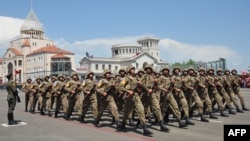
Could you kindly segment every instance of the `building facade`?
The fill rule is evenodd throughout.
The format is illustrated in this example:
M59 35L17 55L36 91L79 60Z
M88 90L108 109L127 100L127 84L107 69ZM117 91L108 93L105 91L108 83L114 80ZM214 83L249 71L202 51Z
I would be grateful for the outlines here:
M87 56L80 60L80 68L77 68L77 71L83 75L86 75L86 72L89 70L93 71L97 76L101 76L104 69L109 69L111 70L113 74L117 74L119 70L119 69L124 68L130 65L132 65L138 70L142 68L147 64L151 64L153 68L157 71L161 71L160 70L162 66L167 66L170 64L166 61L164 61L160 59L160 50L158 44L160 40L158 38L152 37L145 37L137 40L137 43L133 44L129 43L130 44L117 44L112 46L111 49L112 53L112 57L110 58L97 57Z
M20 29L20 38L10 41L10 45L6 52L0 60L0 78L2 78L2 82L6 82L5 76L9 73L15 74L15 72L19 72L15 77L17 82L23 82L30 78L34 80L38 77L43 77L49 75L56 75L63 74L68 75L72 67L74 67L74 53L66 50L61 49L55 46L53 41L46 38L42 24L39 21L34 11L31 9Z

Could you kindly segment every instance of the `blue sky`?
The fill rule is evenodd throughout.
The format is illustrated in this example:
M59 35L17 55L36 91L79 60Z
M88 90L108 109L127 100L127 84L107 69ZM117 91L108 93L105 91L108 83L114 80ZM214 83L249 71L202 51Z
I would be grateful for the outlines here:
M209 61L218 59L221 57L227 59L227 67L230 69L235 68L239 70L246 70L250 65L249 61L250 45L250 0L151 0L58 0L32 0L32 7L41 23L44 25L46 35L49 39L54 40L58 47L70 50L76 54L76 66L78 61L85 56L86 51L95 56L102 57L111 57L111 53L110 49L113 44L126 43L135 43L139 37L148 36L154 36L160 39L161 58L170 62L170 63L186 61L190 58L196 60ZM2 1L0 7L0 42L1 54L3 54L8 46L8 41L19 35L19 30L22 22L26 17L31 8L31 0L10 0L6 1Z

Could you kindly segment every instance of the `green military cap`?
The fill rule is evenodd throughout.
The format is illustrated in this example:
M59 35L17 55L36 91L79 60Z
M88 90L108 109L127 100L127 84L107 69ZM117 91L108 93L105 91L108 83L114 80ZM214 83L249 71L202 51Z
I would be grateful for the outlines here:
M103 77L106 73L110 73L111 75L111 71L109 69L105 69L103 72Z
M150 69L153 71L153 69L151 65L149 64L147 64L144 69L145 70L149 68Z
M216 72L219 73L217 72L222 72L224 71L220 68L218 68Z
M139 69L137 73L141 73L139 72L145 73L144 70L145 69L140 68L142 69Z
M14 74L10 73L6 75L7 79L10 79L13 75Z
M59 74L57 78L58 80L62 77L64 79L65 79L64 75L60 74L60 76Z
M127 66L126 69L127 74L131 69L135 69L135 67L131 65L132 66Z
M118 72L119 74L123 71L125 73L126 73L126 69L125 68L121 68Z
M236 69L232 69L231 72L231 73L236 72L237 74L237 70Z
M177 68L180 72L180 68L178 66L174 66L172 71L174 72Z
M160 71L168 70L169 72L169 67L167 66L163 66L162 70Z

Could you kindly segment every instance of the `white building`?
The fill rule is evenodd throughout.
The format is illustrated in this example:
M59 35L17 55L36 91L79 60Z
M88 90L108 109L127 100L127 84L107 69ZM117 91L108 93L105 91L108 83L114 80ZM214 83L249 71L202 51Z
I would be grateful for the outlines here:
M25 82L29 78L34 79L38 77L43 77L49 75L68 74L72 67L74 67L74 53L59 48L55 46L53 41L46 39L42 24L39 21L33 10L30 11L20 29L20 36L18 39L10 41L10 45L3 57L0 60L0 77L3 83L6 81L5 75L12 72L14 75L16 70L21 72L16 76L17 82Z
M109 69L113 72L111 73L117 74L120 68L124 68L130 65L132 65L138 70L143 67L147 64L151 64L153 68L157 71L161 70L161 66L167 66L170 64L169 63L160 59L160 52L158 44L160 40L154 37L145 37L137 40L137 44L119 44L113 45L111 49L112 51L112 56L111 58L91 57L87 56L80 60L80 66L77 70L84 75L86 74L87 70L91 70L97 75L101 75L104 69Z

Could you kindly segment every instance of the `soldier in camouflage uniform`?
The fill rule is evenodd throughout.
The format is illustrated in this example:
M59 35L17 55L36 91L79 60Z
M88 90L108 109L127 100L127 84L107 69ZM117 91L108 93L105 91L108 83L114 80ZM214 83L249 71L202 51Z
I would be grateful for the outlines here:
M37 95L36 97L37 93L37 86L38 88L37 81L39 80L35 80L35 82L32 82L29 87L28 89L29 93L29 100L30 110L28 110L32 113L36 112L35 111L35 107L37 100Z
M189 108L187 102L187 101L183 92L181 88L182 88L183 84L183 80L180 76L179 74L180 72L180 68L178 67L173 67L172 74L173 72L172 78L171 78L174 83L173 86L173 94L180 108L182 108L183 112L183 115L185 115L185 118L186 124L190 125L194 125L194 121L193 123L189 118Z
M139 120L138 120L143 127L143 134L146 135L151 135L152 133L153 132L149 131L146 125L144 109L143 104L142 104L140 95L142 94L142 87L143 87L141 82L137 80L137 79L135 76L135 68L132 66L128 66L126 69L126 70L128 74L121 82L118 88L118 90L124 93L125 95L125 103L124 114L122 122L122 129L125 133L126 131L126 122L129 116L133 109L137 112Z
M207 71L207 75L208 73L207 77L208 89L208 93L210 98L213 104L213 100L216 104L217 103L219 110L221 114L221 116L227 117L229 116L225 114L223 110L224 110L224 106L222 100L222 98L218 92L216 86L216 82L214 74L214 69L210 68Z
M169 73L169 68L167 67L163 67L162 70L162 74L159 78L158 84L158 88L161 90L161 94L160 105L162 113L165 113L164 118L164 120L167 124L169 121L169 108L171 109L173 113L176 117L178 121L180 129L181 128L186 127L187 125L181 121L181 114L177 103L172 93L173 89L173 84L171 80L171 77Z
M13 74L11 73L6 76L8 80L5 84L5 88L6 88L8 94L7 98L8 104L8 115L7 113L8 120L8 124L10 125L14 125L19 123L17 122L21 122L17 120L14 120L14 111L16 104L18 93L15 81L13 81Z
M52 100L53 102L52 98L54 98L53 94L51 93L53 84L55 83L57 78L55 76L51 76L51 81L48 82L48 86L46 87L49 87L47 91L46 98L46 108L48 112L48 116L52 116L51 109L53 105L52 104Z
M98 112L98 107L96 91L95 88L96 90L96 83L97 83L95 79L94 81L94 74L93 72L89 70L87 73L86 79L83 84L81 89L82 89L84 96L82 112L82 119L80 121L83 123L85 123L85 121L84 119L87 112L90 106L91 105L93 112L93 118L96 120Z
M157 82L153 76L152 77L152 72L153 70L150 64L147 64L144 69L146 73L145 74L143 77L142 82L143 86L144 85L146 92L146 99L144 105L145 109L146 109L151 106L152 110L156 117L160 125L161 129L161 131L169 131L169 130L163 123L163 118L160 107L159 100L157 99L156 90L158 89Z
M31 84L32 80L30 78L28 79L27 79L25 84L23 85L21 89L25 94L25 112L29 111L28 110L28 104L30 99L28 98L30 97L29 94L30 96L29 89L29 88Z
M237 76L237 71L234 69L232 70L231 71L232 76L231 74L232 83L231 81L232 88L235 94L236 95L237 95L240 101L242 108L242 110L248 111L250 110L246 107L243 94L241 93L239 84L240 80L239 76Z
M230 93L232 93L232 91L230 89L231 86L230 83L229 84L225 76L223 76L222 69L219 68L216 72L217 74L215 78L216 82L215 85L216 83L217 90L222 97L223 97L223 102L224 100L228 109L229 114L236 114L233 110L232 112L231 104Z
M44 79L44 80L38 87L38 101L40 105L40 113L41 115L45 115L44 110L46 106L46 97L49 90L50 83L49 82L49 78L50 78L49 76L45 76Z
M112 115L113 116L114 116L117 127L117 130L120 131L121 126L119 120L119 115L117 107L113 96L115 92L114 82L111 78L111 71L107 69L106 68L103 72L103 77L99 82L96 88L97 93L100 95L100 100L99 104L100 104L99 108L100 108L98 113L97 118L95 122L95 126L97 127L101 127L100 122L102 116L105 109L109 106L110 111Z
M206 72L204 68L201 68L198 70L199 74L197 78L197 91L199 96L201 100L204 104L206 108L210 118L213 119L218 119L212 112L212 103L210 98L208 94L208 92L207 85L208 87L207 80L205 75L205 71Z
M67 115L66 113L64 117L66 120L70 120L70 115L71 117L73 110L74 112L74 107L76 106L78 112L79 120L80 122L82 118L82 106L83 98L81 92L81 86L78 75L77 73L73 72L71 75L71 80L67 82L66 86L64 88L68 93L68 104Z
M194 70L191 66L187 71L188 73L188 75L182 79L184 80L182 89L184 93L188 103L189 109L189 114L191 118L193 115L194 108L197 107L198 109L199 115L202 122L210 122L204 117L203 112L204 114L203 108L203 104L196 90L197 88L197 78L193 76ZM195 103L194 107L193 104L193 103Z

